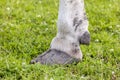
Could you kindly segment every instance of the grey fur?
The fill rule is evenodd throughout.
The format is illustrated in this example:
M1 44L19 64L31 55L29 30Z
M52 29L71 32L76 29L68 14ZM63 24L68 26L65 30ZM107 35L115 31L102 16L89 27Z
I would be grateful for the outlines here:
M73 25L75 28L75 32L80 25L81 25L83 21L81 19L80 21L78 17L75 17L73 20Z

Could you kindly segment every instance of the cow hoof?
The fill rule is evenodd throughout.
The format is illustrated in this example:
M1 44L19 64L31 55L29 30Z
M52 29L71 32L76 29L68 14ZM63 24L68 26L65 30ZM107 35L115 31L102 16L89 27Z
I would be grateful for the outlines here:
M49 50L44 53L40 55L36 58L30 61L32 62L29 63L33 64L38 63L47 65L51 65L60 64L64 65L67 64L77 63L81 60L74 58L66 53L65 52L54 49L51 49Z

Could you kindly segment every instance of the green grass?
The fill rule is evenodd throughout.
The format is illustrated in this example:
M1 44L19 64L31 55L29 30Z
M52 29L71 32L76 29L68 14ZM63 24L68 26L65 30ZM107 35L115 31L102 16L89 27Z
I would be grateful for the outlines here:
M58 12L58 0L0 0L0 80L120 80L120 0L85 0L87 14L88 16L90 25L89 26L89 30L91 34L91 43L89 46L81 45L81 48L84 56L83 61L74 66L73 64L66 66L59 65L53 66L47 66L38 64L32 65L29 64L30 60L48 49L51 41L54 36L55 36L57 31L56 24Z

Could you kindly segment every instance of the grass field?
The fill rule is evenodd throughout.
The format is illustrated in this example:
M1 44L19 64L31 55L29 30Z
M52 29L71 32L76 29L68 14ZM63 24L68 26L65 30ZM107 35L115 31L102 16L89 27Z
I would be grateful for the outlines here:
M89 30L91 34L91 42L89 46L82 45L80 46L82 50L84 56L83 61L74 66L73 64L66 66L59 65L51 66L47 66L38 64L32 65L29 64L30 60L48 49L51 41L52 39L56 34L57 30L56 26L58 11L58 0L0 0L0 80L120 80L120 0L85 0L86 10L88 17L90 25L89 26Z

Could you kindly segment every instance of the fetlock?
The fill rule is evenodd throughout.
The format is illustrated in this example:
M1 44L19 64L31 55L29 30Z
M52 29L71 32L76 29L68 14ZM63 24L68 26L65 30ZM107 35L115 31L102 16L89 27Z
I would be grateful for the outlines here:
M62 51L73 57L77 59L82 60L82 53L79 46L79 40L78 42L77 38L73 38L68 36L64 37L60 37L58 36L56 37L52 40L50 49L54 49Z

